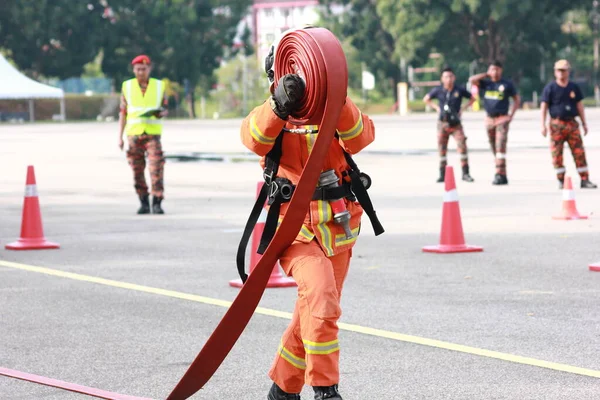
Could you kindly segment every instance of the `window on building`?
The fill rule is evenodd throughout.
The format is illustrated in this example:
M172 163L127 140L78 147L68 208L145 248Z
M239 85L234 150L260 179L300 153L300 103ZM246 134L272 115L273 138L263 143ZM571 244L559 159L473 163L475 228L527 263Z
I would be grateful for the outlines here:
M266 39L267 43L271 44L272 43L273 43L275 39L275 35L272 33L267 33L266 35Z
M273 17L273 9L265 9L264 12L265 16L268 17Z

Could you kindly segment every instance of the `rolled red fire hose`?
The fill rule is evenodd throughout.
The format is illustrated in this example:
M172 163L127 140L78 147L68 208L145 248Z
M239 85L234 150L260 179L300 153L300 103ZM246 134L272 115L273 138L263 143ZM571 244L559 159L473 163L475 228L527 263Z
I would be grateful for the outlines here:
M305 166L286 213L280 226L267 249L217 327L180 381L166 400L178 400L187 399L203 387L214 374L234 345L251 318L264 292L274 265L283 252L293 241L300 230L309 207L326 156L335 133L336 127L346 96L348 77L346 58L338 40L331 32L323 28L311 28L291 32L283 37L276 50L275 83L282 76L288 73L296 73L302 76L306 82L305 104L292 121L295 125L310 124L319 124L319 132L314 146Z

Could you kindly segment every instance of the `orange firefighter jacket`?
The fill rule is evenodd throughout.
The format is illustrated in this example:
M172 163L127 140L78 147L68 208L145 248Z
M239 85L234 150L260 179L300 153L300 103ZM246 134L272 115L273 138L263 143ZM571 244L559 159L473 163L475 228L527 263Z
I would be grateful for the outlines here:
M296 238L297 241L308 243L315 238L327 256L332 256L348 250L353 246L358 235L363 210L359 203L345 199L346 208L351 214L350 227L353 233L353 239L346 239L343 228L335 223L329 202L320 200L311 201L304 223ZM338 140L333 140L324 163L323 171L334 169L342 184L342 175L349 167L344 156L343 149L352 154L356 154L368 145L374 140L374 126L372 120L360 111L350 99L346 98L337 126ZM243 121L241 129L241 138L244 145L250 150L262 157L260 164L264 168L265 156L271 149L283 128L296 129L318 129L318 126L295 126L276 116L268 101L252 110ZM289 179L296 186L316 139L316 134L302 134L283 132L282 155L277 176ZM281 221L290 203L286 203L281 206L280 221Z

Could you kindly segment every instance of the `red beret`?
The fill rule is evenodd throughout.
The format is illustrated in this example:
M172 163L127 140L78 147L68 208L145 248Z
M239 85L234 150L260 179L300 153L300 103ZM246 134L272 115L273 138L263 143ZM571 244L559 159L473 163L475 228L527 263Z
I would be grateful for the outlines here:
M151 64L150 58L148 56L144 55L139 55L133 59L131 63L132 65L141 64Z

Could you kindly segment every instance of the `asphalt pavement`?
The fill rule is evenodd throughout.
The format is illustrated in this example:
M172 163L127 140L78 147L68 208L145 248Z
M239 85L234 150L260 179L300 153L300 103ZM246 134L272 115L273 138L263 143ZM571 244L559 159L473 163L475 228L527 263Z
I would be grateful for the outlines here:
M491 186L495 168L479 112L465 115L473 183L461 182L459 159L451 143L448 162L455 166L463 227L467 243L484 246L482 253L442 255L422 253L422 246L439 243L443 186L435 183L438 171L434 115L374 116L378 139L355 159L374 180L370 194L387 233L375 238L366 216L343 293L341 326L341 392L345 400L390 399L600 399L600 273L589 272L588 265L600 260L600 190L580 190L571 155L565 150L565 164L574 181L577 208L590 219L577 221L556 221L551 218L562 210L562 194L557 188L547 142L540 134L538 113L522 111L510 127L508 153L508 187ZM164 215L138 216L130 169L117 146L116 123L25 124L0 126L0 365L2 367L114 392L158 399L164 398L180 379L239 291L227 283L236 277L235 252L262 173L255 159L239 142L240 120L170 121L165 126L164 147L166 154ZM267 289L256 314L219 371L193 399L265 399L270 383L266 374L295 301L296 289ZM13 252L2 248L19 237L26 167L34 164L46 238L60 243L60 250ZM0 399L79 399L85 396L0 376ZM591 132L585 139L592 182L600 181L600 112L588 110ZM302 398L313 398L308 387Z

